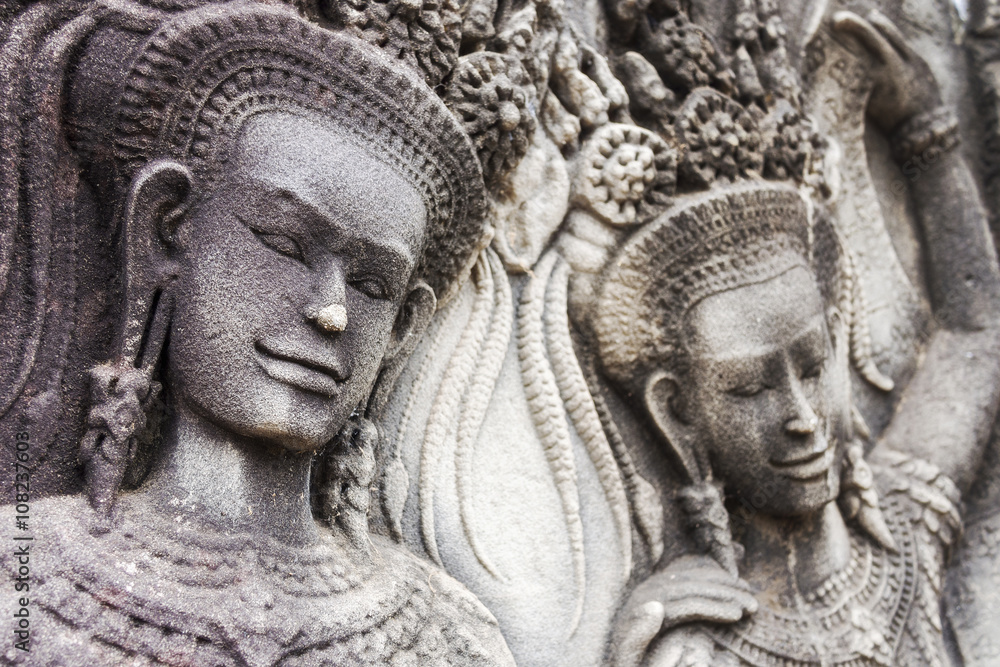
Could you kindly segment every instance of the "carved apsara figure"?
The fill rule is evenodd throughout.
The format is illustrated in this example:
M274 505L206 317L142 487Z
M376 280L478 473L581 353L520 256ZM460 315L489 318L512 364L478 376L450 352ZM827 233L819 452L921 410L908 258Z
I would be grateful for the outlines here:
M604 371L623 389L640 400L655 431L673 453L689 484L676 495L699 553L682 557L655 572L633 591L620 616L614 656L617 665L951 665L942 635L941 596L948 553L961 529L960 493L972 480L997 407L1000 372L1000 278L995 251L968 168L956 151L955 118L941 109L937 87L925 64L886 19L835 14L835 28L858 39L882 64L868 110L874 122L889 134L900 162L920 154L930 165L914 193L927 249L929 287L936 324L920 366L904 390L891 424L875 439L852 403L851 362L868 382L889 390L893 384L870 363L858 363L859 331L850 258L832 226L789 184L752 178L679 199L672 209L633 234L609 263L593 324Z
M928 167L912 193L923 227L937 329L912 380L869 337L859 265L835 228L853 200L839 197L833 223L823 208L837 188L826 168L836 155L810 120L798 78L812 68L782 21L793 11L814 31L825 11L820 3L524 0L59 0L0 3L0 442L31 433L31 577L31 597L32 652L4 647L3 660L47 664L512 664L535 665L650 664L946 664L939 605L946 555L960 529L957 500L973 471L997 403L997 270L967 170L954 151L958 131L923 63L888 23L841 15L836 22L881 62L869 111L903 163L918 155ZM875 360L906 388L889 430L869 435L850 381L890 407L896 394ZM676 516L687 517L696 553L677 559ZM674 473L651 448L671 451L687 487L673 498Z
M26 141L39 152L48 141L52 154L30 155L22 170L28 211L6 210L16 223L71 225L89 215L102 220L121 270L120 322L107 361L89 370L90 403L79 453L87 471L84 493L50 498L31 504L31 590L4 593L31 597L31 653L5 646L4 659L43 665L169 664L174 665L513 665L493 616L458 582L386 538L368 534L368 508L375 467L377 399L425 326L489 237L483 216L486 193L477 150L458 119L410 67L350 34L317 25L282 3L161 3L67 3L32 80L42 122L27 119ZM12 39L51 29L50 7L34 7L17 20ZM15 572L8 554L0 558L5 573Z

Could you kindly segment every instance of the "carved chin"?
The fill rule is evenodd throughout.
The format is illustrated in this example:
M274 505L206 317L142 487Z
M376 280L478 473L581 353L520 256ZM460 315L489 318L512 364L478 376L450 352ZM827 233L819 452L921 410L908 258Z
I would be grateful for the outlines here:
M786 503L782 514L788 516L800 516L814 513L822 509L838 497L840 489L839 470L834 467L829 467L823 474L803 480L794 480L791 485Z

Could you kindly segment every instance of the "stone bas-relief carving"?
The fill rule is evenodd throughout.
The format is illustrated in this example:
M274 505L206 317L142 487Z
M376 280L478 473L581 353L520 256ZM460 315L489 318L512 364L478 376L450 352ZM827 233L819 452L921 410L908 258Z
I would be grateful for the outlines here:
M35 664L514 664L493 616L456 580L387 539L368 534L367 515L378 438L372 401L392 372L485 240L483 180L474 146L459 122L420 78L356 37L309 22L284 6L236 2L167 13L130 3L68 5L53 27L50 7L32 7L13 24L12 40L45 26L42 71L28 73L28 87L49 84L56 99L35 99L55 128L29 124L22 137L26 148L39 150L45 140L68 150L37 169L28 152L23 171L31 189L23 210L4 210L7 219L40 237L43 225L71 225L88 213L113 216L124 300L109 360L89 370L90 403L79 450L85 473L83 494L51 497L30 505L31 552L29 652L5 645L4 659ZM47 170L77 167L81 182L46 184ZM91 193L98 206L60 215L59 208ZM31 270L70 271L75 267L27 264ZM4 557L5 572L13 577L19 561ZM152 426L155 451L142 451ZM19 260L6 275L18 280Z
M928 250L928 278L937 328L889 426L874 438L853 402L847 370L852 360L868 383L888 392L893 385L866 360L858 365L858 301L847 295L855 279L849 249L816 210L808 212L796 193L760 183L723 188L680 204L628 240L610 264L594 323L604 368L621 388L640 398L659 438L671 448L687 479L677 497L701 556L684 556L658 570L632 592L619 620L617 665L952 664L942 633L941 597L948 554L960 530L959 493L971 483L997 407L996 254L968 170L954 153L955 119L942 108L933 77L893 24L876 12L867 21L844 11L833 16L833 30L853 36L879 60L867 111L875 124L891 135L896 158L903 163L935 146L935 163L914 200ZM964 377L961 388L943 379L952 372Z
M807 215L796 193L757 186L725 190L679 210L634 238L623 249L613 279L606 284L599 330L606 366L625 382L638 383L652 419L691 472L692 483L678 494L698 543L711 560L683 557L638 586L626 611L626 644L638 640L634 633L681 625L656 642L650 664L783 664L790 660L808 664L949 664L941 638L940 600L946 555L961 527L955 481L966 486L972 477L968 462L985 443L981 412L964 426L954 417L944 433L934 407L956 403L952 388L924 379L939 376L932 366L967 358L969 385L961 387L963 403L986 406L986 419L992 416L996 367L995 306L975 301L995 299L997 273L991 245L973 264L982 268L966 304L942 301L937 308L956 308L970 319L936 333L930 351L896 419L932 419L926 427L892 426L866 461L866 429L853 416L847 380L848 340L840 309L827 306L809 266L826 259L819 243L809 252ZM660 322L648 340L614 339L618 318L635 315L642 308L645 321ZM976 210L958 214L977 230L963 229L957 239L987 232ZM909 438L947 438L949 447L909 445ZM665 277L642 286L633 279L636 270ZM692 628L681 624L691 620L739 623ZM940 286L940 293L959 301L957 286ZM964 431L972 436L963 450L955 438ZM728 516L719 489L725 487L730 501ZM903 452L917 450L938 465ZM664 291L678 296L663 304Z
M925 189L913 195L928 246L928 278L938 328L888 427L874 439L853 401L847 371L854 354L858 313L842 283L853 280L848 249L813 211L812 222L797 193L761 183L720 189L679 205L624 243L605 281L595 324L603 366L618 384L640 398L661 440L672 448L688 479L677 497L702 556L684 556L656 572L632 592L620 618L617 665L952 664L942 633L941 595L948 553L960 531L959 490L970 485L997 407L997 259L981 208L962 160L953 154L955 122L944 110L928 67L884 17L840 13L833 16L835 30L853 35L880 60L868 113L883 130L890 131L897 159L903 163L935 145L942 163L927 170ZM892 384L866 364L858 369L876 387L890 391ZM952 372L964 377L961 388L943 379ZM648 324L623 336L631 321ZM839 270L828 266L839 251Z
M696 9L673 5L650 7L647 25L609 8L608 63L627 91L630 118L616 115L611 86L604 86L609 121L587 121L573 112L583 130L569 146L570 209L550 251L509 258L510 240L494 245L509 274L513 296L507 296L496 268L484 269L462 307L447 313L438 335L453 335L438 346L428 340L396 395L400 458L413 483L398 519L408 544L457 573L498 616L502 626L519 632L511 650L524 665L681 660L667 650L680 646L694 665L725 659L726 651L686 645L662 628L693 620L735 621L754 607L745 625L763 636L750 638L779 656L808 663L841 658L917 664L946 658L940 600L946 552L958 531L956 482L964 487L976 466L995 407L990 301L976 304L976 319L911 344L935 346L952 329L977 331L971 349L984 376L969 373L963 397L946 400L931 392L927 401L966 405L975 416L964 426L954 416L910 418L926 409L915 383L954 363L925 360L915 381L907 359L889 357L870 326L884 314L871 309L865 294L892 300L892 286L862 281L870 273L841 227L847 211L836 136L824 137L809 121L799 78L816 71L821 53L804 54L783 29L782 7L748 5L745 13L719 26ZM809 241L783 254L805 268L792 281L802 293L783 295L798 308L821 285L822 311L835 306L842 333L830 372L841 375L838 415L823 414L825 454L811 462L830 487L795 513L837 512L842 530L831 542L817 542L802 563L821 589L827 576L845 578L838 594L826 590L813 616L801 612L793 595L762 609L743 592L709 618L705 600L684 597L727 576L703 567L677 587L648 578L647 564L665 550L663 578L682 576L668 566L681 551L683 511L674 495L694 481L727 480L697 459L700 447L685 457L649 412L644 381L657 370L656 355L631 358L642 381L634 383L617 374L593 341L600 294L618 281L634 290L649 286L649 301L670 301L690 287L694 303L713 291L727 292L771 277L768 262L739 258L727 281L717 246L693 250L702 264L670 284L664 275L667 258L699 234L714 240L723 219L736 218L735 247L750 243L759 219L784 219ZM936 163L955 147L956 127L941 105L933 79L896 29L876 15L868 22L806 7L800 22L834 36L882 92L865 104L875 131L890 139L901 165L933 148ZM974 190L960 158L950 156L942 174L923 173L913 201L924 231L934 219L975 219L955 236L990 247ZM713 550L725 569L744 573L756 551L738 560L736 546L719 547L706 538L731 541L728 517L704 485L694 485L685 503L702 512L693 523L721 522L719 534L696 530L693 550ZM620 309L625 298L613 289L605 299L612 317L599 342L657 341L662 310ZM616 640L604 656L586 645L588 638L611 630L611 615L591 602L613 586L627 598ZM877 442L922 462L948 451L948 471L940 475L926 463L865 463L863 456ZM759 596L781 595L768 580L780 564L788 582L789 543L778 540L760 548L777 559L759 566ZM748 332L737 323L763 316L729 304L711 319L736 329L727 346ZM623 496L630 510L635 539L613 543L615 513ZM978 260L983 282L969 288L979 299L991 295L995 262L988 251ZM498 234L544 247L531 234L512 231L510 214L497 219ZM698 192L709 192L701 229L684 203ZM929 542L901 556L893 532L901 530ZM484 409L474 398L489 367L495 399ZM934 270L966 264L965 246L957 243ZM922 419L950 425L952 437L937 444ZM888 479L910 476L917 501L895 487L882 491ZM627 247L647 241L647 261L627 266ZM788 441L778 427L786 421L762 407L760 419L776 426L775 446ZM927 272L937 319L945 319L937 278ZM668 513L667 529L659 543L654 517L661 501ZM632 582L615 581L617 570L592 564L627 563ZM732 409L715 402L702 419L710 425ZM906 598L874 598L861 587L906 592ZM809 626L783 627L786 617L821 628L804 643ZM555 609L569 622L544 635ZM912 319L899 325L900 330L936 329ZM770 503L785 497L788 485L767 491ZM496 524L515 527L498 530L514 548L489 535ZM659 225L667 232L655 243L645 230ZM515 494L534 485L538 489L523 502ZM567 555L551 566L545 560L556 550ZM611 459L620 474L601 477ZM549 573L560 582L548 588L540 580ZM904 627L893 614L905 614L913 625ZM519 484L493 481L497 476L518 478ZM518 277L522 265L531 264L531 276ZM497 362L496 346L507 347L506 357ZM921 437L891 436L904 428ZM927 524L909 525L927 510ZM655 610L632 618L648 602ZM741 524L735 539L750 540ZM896 413L886 431L884 412ZM662 497L650 497L650 480ZM437 391L435 400L413 400Z
M0 240L0 430L10 464L8 517L30 504L17 536L31 536L30 651L4 645L4 660L32 664L483 664L554 665L989 664L990 609L976 555L961 547L962 566L948 573L970 483L980 514L991 473L976 479L998 402L998 270L984 212L955 121L954 96L939 93L942 54L912 45L931 3L879 6L891 17L825 2L430 2L71 0L2 4ZM12 578L2 599L12 612L21 605ZM19 557L5 550L4 570L14 577ZM933 38L952 45L950 25Z

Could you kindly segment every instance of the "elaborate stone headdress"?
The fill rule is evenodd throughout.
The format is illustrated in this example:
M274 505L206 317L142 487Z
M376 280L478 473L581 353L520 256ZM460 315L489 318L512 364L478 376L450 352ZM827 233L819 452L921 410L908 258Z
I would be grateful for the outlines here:
M809 248L809 218L806 204L796 189L780 183L753 183L724 187L716 191L687 198L633 234L608 266L593 322L603 367L615 380L625 384L670 359L675 351L677 333L686 312L701 300L713 294L744 285L761 282L797 265L808 266Z
M616 381L628 384L636 373L670 357L674 329L688 307L714 292L766 279L796 262L808 264L817 273L825 297L841 309L850 332L850 352L856 368L867 381L885 391L893 383L879 372L872 359L863 296L850 255L823 214L823 199L831 195L826 144L802 109L800 89L786 50L784 25L774 5L749 3L722 22L724 34L714 36L691 20L681 3L661 3L641 17L629 3L608 0L610 14L623 36L616 62L638 120L661 135L676 155L675 184L643 217L617 224L613 234L588 232L590 238L606 237L622 245L606 255L594 279L601 283L580 291L591 303L583 303L589 328L593 329L605 371Z
M209 187L225 161L233 137L250 116L272 110L313 113L332 119L361 144L375 146L378 157L392 164L421 192L428 212L426 251L417 271L442 298L485 241L485 189L476 150L457 118L411 68L395 63L378 49L345 32L335 32L306 21L286 6L234 1L186 11L163 23L150 37L137 44L134 33L114 28L101 29L89 40L70 90L71 123L75 130L75 148L89 162L96 181L112 186L118 200L142 165L158 157L170 157L186 163L196 180L196 193ZM130 62L122 78L107 75L109 62Z
M516 58L491 63L489 76L457 76L487 56L481 52L459 57L455 1L333 3L326 0L65 0L32 4L8 24L0 82L0 132L6 152L0 166L0 311L13 325L0 333L10 359L0 364L0 428L44 416L31 426L49 446L54 491L76 491L80 480L72 474L81 440L84 460L100 450L93 435L113 438L120 450L131 451L156 388L152 370L169 321L169 302L155 302L156 276L116 280L143 263L120 252L126 195L135 176L153 159L168 158L184 164L195 182L194 198L209 192L244 121L268 110L325 117L407 178L422 195L428 212L428 232L416 275L428 282L443 305L490 238L487 183L500 183L523 154L523 138L534 126L533 88ZM92 383L64 380L80 377L90 369ZM113 322L124 324L114 337Z

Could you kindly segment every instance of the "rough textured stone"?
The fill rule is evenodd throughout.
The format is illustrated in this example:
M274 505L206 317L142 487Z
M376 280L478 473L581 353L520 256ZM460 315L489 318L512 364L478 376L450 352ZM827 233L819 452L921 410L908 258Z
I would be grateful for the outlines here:
M994 421L1000 396L1000 273L996 258L999 12L994 2L770 0L332 0L11 0L0 2L0 448L7 546L0 550L5 664L678 666L683 665L996 665L1000 655L994 629L1000 616L1000 465Z

